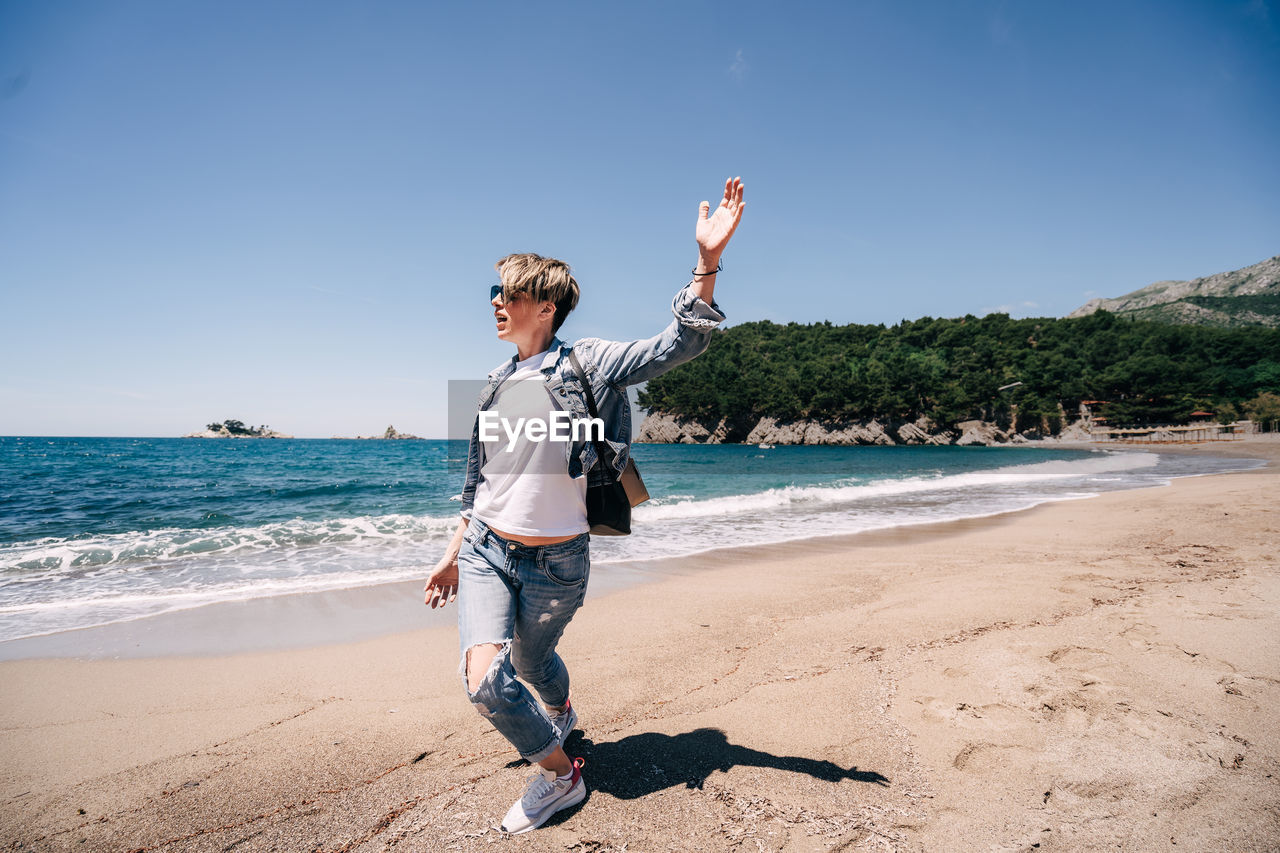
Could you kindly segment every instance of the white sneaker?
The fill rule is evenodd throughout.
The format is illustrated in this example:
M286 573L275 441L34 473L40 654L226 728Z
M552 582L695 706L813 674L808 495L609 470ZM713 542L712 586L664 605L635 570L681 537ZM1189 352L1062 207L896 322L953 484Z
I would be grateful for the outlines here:
M532 777L524 794L510 809L501 824L501 830L511 834L521 834L541 826L556 812L580 803L586 797L586 788L580 772L581 759L574 759L570 778L563 780L558 779L554 771L542 768Z
M559 733L559 745L563 747L570 734L576 726L578 721L578 717L569 700L567 700L565 710L558 714L550 716L550 720L556 727Z

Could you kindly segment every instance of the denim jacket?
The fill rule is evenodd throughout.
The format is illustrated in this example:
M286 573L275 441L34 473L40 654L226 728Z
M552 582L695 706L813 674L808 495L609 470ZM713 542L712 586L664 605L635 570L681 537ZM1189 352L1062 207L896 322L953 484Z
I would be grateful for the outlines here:
M597 454L592 441L566 442L568 474L575 479L587 472L589 486L610 482L620 475L628 460L631 431L631 413L625 387L654 378L702 353L709 345L713 330L726 318L714 301L709 305L694 294L688 284L672 300L674 319L662 332L651 338L626 343L586 337L569 346L558 338L552 340L540 366L546 387L573 419L590 418L586 398L568 352L575 351L590 382L599 415L605 424L605 440L614 452L614 471L607 473L597 464ZM461 496L463 517L470 519L483 460L484 446L479 440L479 412L488 408L501 382L514 371L518 356L514 356L489 374L487 383L478 400L477 415L470 440L465 483Z

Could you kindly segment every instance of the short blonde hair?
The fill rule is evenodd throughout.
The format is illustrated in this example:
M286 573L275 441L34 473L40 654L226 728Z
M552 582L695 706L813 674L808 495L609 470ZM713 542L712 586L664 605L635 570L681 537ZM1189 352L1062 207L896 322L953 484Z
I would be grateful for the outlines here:
M552 328L553 333L557 332L570 312L576 307L579 297L579 287L571 272L569 265L559 260L531 253L510 254L496 262L495 269L499 272L504 302L517 295L525 295L538 302L549 301L556 305Z

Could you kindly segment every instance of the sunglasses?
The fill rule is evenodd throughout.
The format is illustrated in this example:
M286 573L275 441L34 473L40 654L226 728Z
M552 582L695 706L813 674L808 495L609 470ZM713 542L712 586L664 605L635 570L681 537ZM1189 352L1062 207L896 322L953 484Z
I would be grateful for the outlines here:
M490 302L500 297L503 290L502 285L492 285L490 289ZM503 298L501 301L505 303L515 303L521 296L520 292L512 295L508 298Z
M492 285L490 291L490 301L497 299L501 296L503 289L502 285ZM519 294L515 294L509 299L503 299L504 302L514 302Z

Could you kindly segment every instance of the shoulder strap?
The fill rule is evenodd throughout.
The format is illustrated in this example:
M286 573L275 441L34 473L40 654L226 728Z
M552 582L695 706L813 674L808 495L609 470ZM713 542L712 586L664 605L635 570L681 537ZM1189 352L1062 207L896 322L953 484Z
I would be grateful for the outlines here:
M585 393L589 414L594 419L600 418L590 383L586 374L572 347L570 347L569 356L578 377L583 387ZM607 469L614 454L604 441L596 440L594 442L598 458L602 464Z
M569 356L578 377L583 387L586 397L589 413L593 419L599 417L592 389L584 370L574 351L570 347Z

